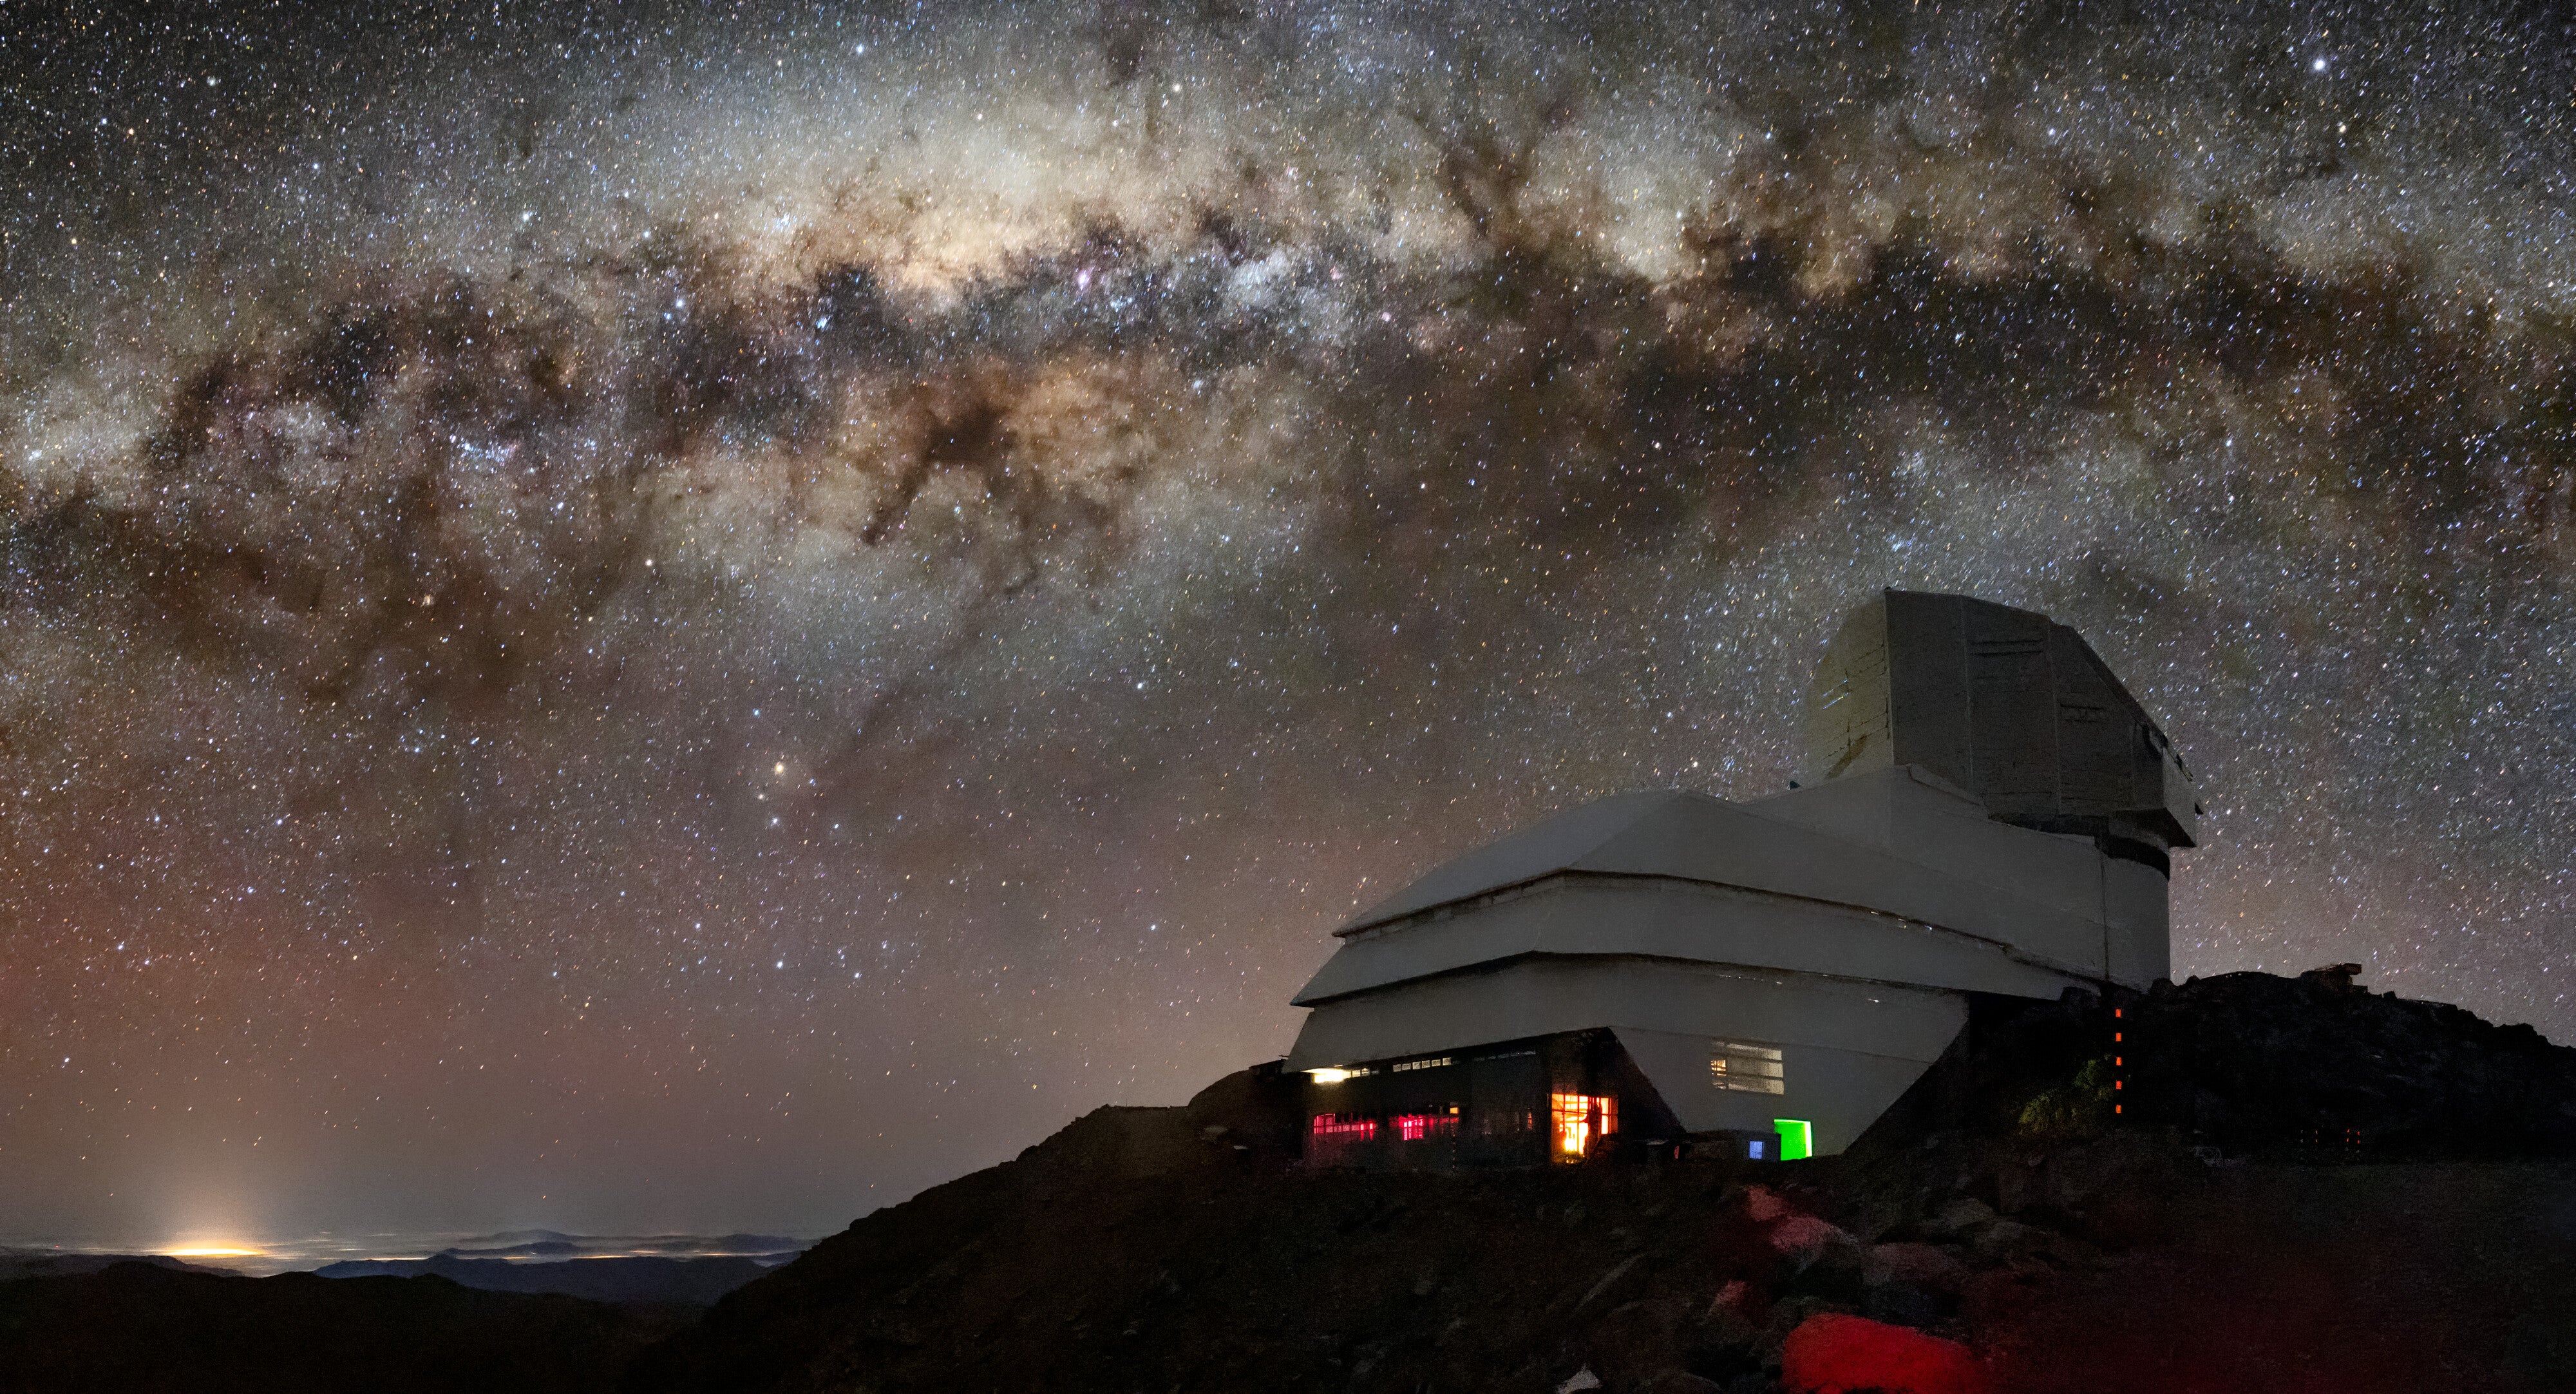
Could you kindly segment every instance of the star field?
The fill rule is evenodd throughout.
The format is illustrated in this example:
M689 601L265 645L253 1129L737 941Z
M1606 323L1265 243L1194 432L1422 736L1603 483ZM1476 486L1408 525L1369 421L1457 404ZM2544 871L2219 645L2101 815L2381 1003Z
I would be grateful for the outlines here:
M2576 96L2564 23L2524 8L1461 5L1208 3L560 8L252 5L39 18L0 30L0 1234L123 1237L400 1226L817 1231L1020 1147L1097 1102L1162 1102L1283 1047L1332 923L1443 857L1585 797L1658 784L1750 797L1784 786L1806 677L1840 611L1880 585L1967 592L2044 611L2084 632L2173 735L2208 792L2207 846L2176 859L2177 972L2364 962L2366 982L2576 1039L2576 586Z

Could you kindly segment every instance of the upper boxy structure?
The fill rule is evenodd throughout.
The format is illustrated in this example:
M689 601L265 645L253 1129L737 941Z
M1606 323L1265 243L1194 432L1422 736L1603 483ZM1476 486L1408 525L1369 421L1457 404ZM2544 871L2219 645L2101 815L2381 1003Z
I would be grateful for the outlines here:
M1805 753L1793 788L1908 765L1969 794L1995 819L2036 830L2093 836L2110 851L2162 867L2171 848L2195 846L2198 806L2191 777L2162 732L2079 634L2038 614L1961 596L1890 591L1850 612L1818 670L1805 711Z
M1589 1151L1602 1140L1771 1139L1799 1124L1818 1153L1845 1148L1938 1057L1965 1023L1969 994L2055 999L2066 988L2142 987L2167 973L2169 852L2193 845L2198 812L2189 775L2161 731L2079 636L2039 615L1965 597L1888 591L1852 611L1829 647L1809 697L1801 774L1789 793L1738 804L1675 789L1618 795L1576 808L1442 865L1336 930L1343 943L1294 1001L1311 1010L1288 1064L1313 1073L1311 1155L1369 1143L1391 1160L1525 1159L1528 1150ZM1512 1074L1492 1062L1535 1061Z

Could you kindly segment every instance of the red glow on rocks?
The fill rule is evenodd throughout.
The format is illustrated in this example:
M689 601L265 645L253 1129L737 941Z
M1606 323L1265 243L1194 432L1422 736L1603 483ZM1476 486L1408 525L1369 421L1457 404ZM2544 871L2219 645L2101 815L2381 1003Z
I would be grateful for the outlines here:
M1794 1394L1846 1394L1867 1390L1891 1394L1987 1394L1985 1371L1966 1346L1909 1329L1848 1315L1828 1313L1811 1317L1790 1333L1782 1349L1782 1384Z

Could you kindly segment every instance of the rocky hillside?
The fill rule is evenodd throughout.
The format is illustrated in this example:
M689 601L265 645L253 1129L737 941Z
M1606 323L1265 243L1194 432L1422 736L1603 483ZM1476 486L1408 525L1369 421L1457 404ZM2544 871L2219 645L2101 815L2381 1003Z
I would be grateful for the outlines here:
M1617 1390L2175 1391L2193 1389L2535 1391L2576 1387L2576 1168L2562 1154L2576 1127L2576 1053L2450 1009L2370 994L2330 972L2293 980L2233 974L2121 1001L1982 1008L1969 1037L1845 1157L1769 1165L1721 1159L1457 1176L1301 1172L1278 1155L1279 1120L1237 1076L1180 1109L1100 1109L1017 1159L867 1217L784 1270L738 1291L638 1368L641 1390Z

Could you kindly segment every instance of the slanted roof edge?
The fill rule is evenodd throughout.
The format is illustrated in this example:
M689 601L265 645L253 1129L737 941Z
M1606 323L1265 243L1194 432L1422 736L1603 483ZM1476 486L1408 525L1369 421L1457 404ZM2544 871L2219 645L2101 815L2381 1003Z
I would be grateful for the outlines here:
M2045 972L2096 983L2111 981L2078 965L2070 965L2002 939L1877 906L1752 886L1660 873L1619 872L1567 867L1396 917L1385 924L1464 905L1481 904L1550 880L1582 878L1631 881L1662 881L1694 886L1706 886L1849 911L1917 927L1994 951L2010 961ZM1289 1000L1291 1006L1308 1007L1531 958L1640 958L1741 967L1756 971L1921 987L1927 984L1772 966L1742 965L1680 956L1618 952L1593 954L1534 949L1459 964L1430 972L1318 997L1308 997L1303 990Z
M1292 1005L1312 1008L1395 991L1443 978L1460 977L1500 970L1541 959L1588 959L1680 964L1761 978L1811 978L1832 982L1922 992L1968 994L1988 991L1906 979L1879 977L1633 951L1577 953L1532 949L1333 995L1323 999L1292 1001ZM2005 956L2030 968L2088 982L2102 981L2088 975L2005 951Z
M1722 804L1727 801L1677 788L1628 791L1586 801L1436 863L1331 932L1335 938L1347 938L1367 930L1526 885L1577 869L1580 863L1643 820L1649 809L1676 798L1699 798ZM1392 910L1415 888L1450 867L1520 837L1537 834L1556 823L1616 799L1636 800L1641 810L1554 861L1553 865L1512 881L1494 883L1444 899Z

